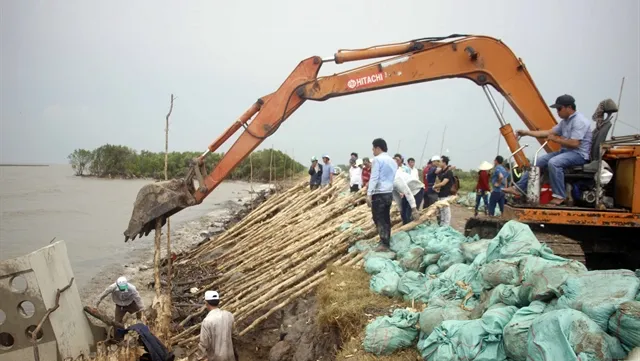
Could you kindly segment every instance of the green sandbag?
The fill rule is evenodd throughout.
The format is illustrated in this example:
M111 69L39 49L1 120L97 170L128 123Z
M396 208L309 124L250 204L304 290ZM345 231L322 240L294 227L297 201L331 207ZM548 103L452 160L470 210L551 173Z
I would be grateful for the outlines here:
M398 284L398 292L403 295L403 298L408 301L419 301L425 303L429 301L429 294L431 291L431 287L432 279L419 272L409 271L402 275Z
M394 297L399 295L398 291L398 287L401 275L394 271L386 268L380 272L372 276L370 280L370 288L373 292L390 297Z
M407 251L412 244L411 238L407 232L403 231L398 232L391 236L390 243L390 249L397 253L403 253Z
M439 253L434 254L428 253L426 254L424 254L423 259L422 266L425 267L432 265L437 263L441 256L441 254Z
M528 300L520 298L519 294L521 286L517 286L502 284L497 286L490 291L489 301L487 306L491 306L495 304L501 303L506 305L520 307L525 306L529 304Z
M408 249L403 252L397 254L397 259L399 263L404 270L419 271L423 269L422 265L423 261L423 257L424 251L422 247L415 245L411 245Z
M516 311L516 307L509 306L487 310L480 320L460 321L456 320L444 321L429 335L421 333L417 348L425 361L456 361L463 360L486 361L502 361L506 360L502 338L503 328L510 320Z
M429 253L434 254L441 253L449 249L458 247L462 243L467 241L467 238L459 232L448 226L444 227L432 226L425 226L423 227L418 227L408 232L414 244L419 245L425 249L425 253Z
M483 279L489 286L494 287L501 284L510 285L516 285L520 284L520 275L519 268L520 258L512 258L507 260L499 259L491 261L482 266L480 270L480 273Z
M363 346L365 351L377 355L388 355L400 349L412 346L417 337L419 332L415 326L418 322L419 314L403 309L395 309L391 316L384 316L378 317L367 326L365 332L365 337L363 341Z
M374 256L365 259L364 268L367 273L373 275L379 273L385 269L399 273L403 272L402 268L397 261L394 261L386 258L380 257L372 257Z
M546 300L561 296L561 287L569 276L573 276L585 273L587 269L582 263L572 260L564 260L560 261L554 260L549 260L535 256L524 256L520 262L520 274L522 278L522 285L520 289L520 298L528 300L530 302L536 300Z
M430 265L426 268L425 273L427 275L436 275L442 272L438 266L437 264L433 264L431 265Z
M515 221L511 220L504 225L498 233L491 241L487 249L487 262L497 259L505 259L522 256L531 255L541 256L548 259L564 260L562 257L556 256L547 247L542 245L537 239L531 230L528 225Z
M443 252L437 263L441 270L445 270L455 264L463 264L465 261L462 252L459 247L455 247L457 248L452 248Z
M506 356L510 358L513 361L526 361L527 357L527 347L526 347L529 330L535 319L542 315L547 305L540 301L533 301L528 307L524 307L518 310L513 317L505 327L503 333L504 343Z
M625 353L617 339L607 334L592 320L582 312L571 309L562 309L542 314L534 320L530 328L527 339L527 360L534 361L549 361L553 360L572 361L606 361L614 359L621 359L625 357Z
M422 332L428 335L432 332L434 328L440 325L443 321L450 320L468 320L471 312L464 310L461 306L461 301L447 301L440 298L434 298L429 303L427 308L421 312L419 322L421 332Z
M478 255L483 252L486 252L489 244L491 240L489 239L484 239L477 241L464 243L460 245L460 249L461 249L466 262L470 263L474 261L477 256Z
M572 308L583 312L593 320L605 332L608 328L608 323L609 319L616 311L619 305L625 302L633 300L640 286L640 281L631 270L607 270L605 271L591 271L578 275L568 277L562 289L563 294L558 300L558 306L563 307Z
M610 334L616 337L620 340L625 351L629 352L636 347L640 347L640 302L636 301L629 301L621 304L616 312L610 318L608 324L609 335Z

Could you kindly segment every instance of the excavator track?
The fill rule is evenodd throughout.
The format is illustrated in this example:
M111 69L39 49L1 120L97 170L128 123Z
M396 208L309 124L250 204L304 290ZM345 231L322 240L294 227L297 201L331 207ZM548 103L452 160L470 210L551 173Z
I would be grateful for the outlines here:
M618 269L622 268L631 269L640 268L640 246L637 241L637 229L633 228L617 227L613 228L607 227L560 225L556 225L529 223L529 225L539 241L544 243L553 250L554 254L583 263L590 269ZM465 236L479 235L480 238L493 238L508 220L499 218L479 217L472 217L465 223Z

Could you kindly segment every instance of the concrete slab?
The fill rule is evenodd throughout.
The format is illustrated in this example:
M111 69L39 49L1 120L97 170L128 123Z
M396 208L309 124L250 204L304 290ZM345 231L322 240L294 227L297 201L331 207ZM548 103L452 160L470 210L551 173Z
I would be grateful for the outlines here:
M43 317L47 310L55 306L56 291L68 285L70 280L74 277L67 254L66 243L59 241L25 256L0 262L0 310L5 314L5 320L0 325L0 361L29 360L33 359L33 346L30 340L28 329L33 330ZM43 325L38 340L41 361L51 361L75 358L81 355L89 356L90 349L95 343L91 326L84 312L77 286L74 281L71 287L61 294L59 308L52 313Z

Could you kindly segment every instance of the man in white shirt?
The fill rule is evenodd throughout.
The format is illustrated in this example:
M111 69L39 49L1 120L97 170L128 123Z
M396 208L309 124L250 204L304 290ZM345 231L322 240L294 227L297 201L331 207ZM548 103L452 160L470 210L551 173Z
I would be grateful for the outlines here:
M424 192L424 184L418 180L413 178L408 174L399 169L397 169L393 184L393 197L397 206L400 211L403 224L409 223L413 220L417 220L420 215L417 209L422 203Z
M350 158L349 178L350 176L350 191L353 193L358 192L362 186L362 168L359 167L356 160Z
M396 163L387 153L388 149L386 141L381 138L375 138L372 143L372 149L374 156L369 183L367 190L367 203L372 211L372 217L380 238L380 244L376 249L377 251L388 250L390 246L391 226L390 210L393 199L393 183L396 172L398 168Z
M199 353L197 360L216 361L233 361L237 360L236 354L233 345L232 337L234 320L234 316L229 312L218 308L220 300L218 292L209 290L205 292L204 297L208 313L201 325L200 338L198 346Z
M122 324L124 316L128 313L135 314L137 319L141 320L141 312L144 308L143 302L135 286L128 282L124 276L120 276L116 282L108 286L98 297L96 304L97 309L102 300L110 294L116 306L115 313L115 321Z
M413 158L409 158L407 161L408 166L410 170L410 174L413 179L420 180L419 173L417 168L415 168L415 159Z

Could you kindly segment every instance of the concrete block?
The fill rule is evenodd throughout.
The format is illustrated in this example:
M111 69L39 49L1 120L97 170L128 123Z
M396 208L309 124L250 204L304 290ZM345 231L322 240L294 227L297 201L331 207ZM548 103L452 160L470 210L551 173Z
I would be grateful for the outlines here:
M35 329L49 308L55 307L56 291L68 285L70 280L74 277L67 254L65 241L58 241L46 247L24 256L0 262L0 361L33 360L33 346L26 330ZM38 345L41 361L54 361L69 358L75 359L80 355L89 356L90 349L95 343L92 328L84 312L75 279L70 288L61 294L59 308L51 313L43 325L41 334L38 335Z

